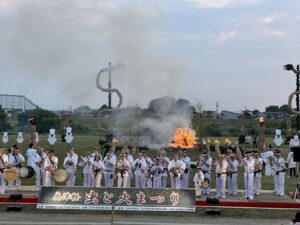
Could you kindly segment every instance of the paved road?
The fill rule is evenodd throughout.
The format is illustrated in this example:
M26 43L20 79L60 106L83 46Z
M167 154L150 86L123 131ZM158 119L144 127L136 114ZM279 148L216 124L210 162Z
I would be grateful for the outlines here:
M261 224L266 225L288 225L289 223L288 219L281 219L275 221L271 219L260 219L262 220L244 218L240 219L234 218L229 218L220 216L208 217L209 216L201 217L192 216L186 217L154 216L146 215L141 215L137 216L131 215L116 215L114 225L182 225L180 224L189 225L213 225L217 224L228 225L240 224L247 225L257 225ZM10 212L8 213L0 213L0 225L6 224L7 225L111 225L111 216L107 214L100 214L96 211L94 215L86 215L82 214L78 215L62 214L34 214L23 212Z

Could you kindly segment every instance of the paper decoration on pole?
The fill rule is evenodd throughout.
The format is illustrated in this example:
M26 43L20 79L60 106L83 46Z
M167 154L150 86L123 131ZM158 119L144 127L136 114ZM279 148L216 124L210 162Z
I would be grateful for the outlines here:
M299 145L299 139L298 135L294 135L290 141L289 146L290 148L294 147L298 147Z
M22 144L23 142L24 141L22 132L19 132L16 140L18 144Z
M68 144L70 144L71 143L73 139L72 132L72 128L71 127L67 127L66 130L66 134L65 139Z
M280 129L276 129L275 131L275 135L274 142L277 147L281 146L283 142L282 135L281 134L281 130Z
M9 141L8 136L8 132L4 132L3 135L2 142L5 144Z
M50 145L54 145L57 140L56 137L55 133L55 129L50 129L49 131L50 133L48 137L48 141Z

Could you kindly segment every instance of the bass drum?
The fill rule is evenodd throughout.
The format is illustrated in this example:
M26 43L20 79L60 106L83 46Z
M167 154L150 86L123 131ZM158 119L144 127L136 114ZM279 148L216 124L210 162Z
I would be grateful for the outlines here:
M61 183L67 180L67 175L68 177L67 171L63 169L59 169L53 172L53 173L55 181Z
M205 178L204 181L203 180L201 187L202 185L202 188L206 189L210 187L210 180L207 178Z
M23 166L19 169L20 175L20 177L23 178L29 178L33 177L33 176L35 173L34 169L30 166Z
M4 170L4 179L8 181L13 181L17 179L19 175L19 171L15 168L12 168Z

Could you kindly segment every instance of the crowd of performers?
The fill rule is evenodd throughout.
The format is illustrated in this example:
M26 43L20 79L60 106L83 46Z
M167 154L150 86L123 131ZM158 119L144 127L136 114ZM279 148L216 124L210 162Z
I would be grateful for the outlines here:
M190 175L192 174L191 161L187 151L174 154L171 159L167 157L166 150L158 151L154 158L150 158L146 151L139 153L136 159L130 154L129 149L123 149L117 158L112 149L107 149L103 156L99 152L96 146L91 152L86 152L84 156L78 157L73 148L69 149L66 156L63 161L63 166L67 173L66 187L74 187L77 171L80 166L83 170L83 187L117 187L130 188L132 179L134 179L136 188L167 188L167 180L170 179L172 189L184 189L189 188ZM274 177L274 192L279 196L284 196L284 189L285 173L288 165L293 173L296 164L293 162L292 151L288 156L287 160L283 159L281 150L276 150L272 156L262 159L259 152L247 152L241 160L237 160L236 155L231 150L227 150L227 154L220 154L214 161L209 152L204 150L199 156L196 162L196 171L193 178L194 186L197 197L211 194L211 190L210 183L214 176L216 180L216 198L226 198L226 195L238 195L237 180L239 168L244 171L244 197L248 199L253 199L255 195L261 195L261 184L263 175ZM27 157L27 164L24 157L20 152L20 149L16 146L10 149L11 151L6 154L5 149L0 146L0 175L1 187L0 192L2 195L5 191L6 182L3 175L3 171L7 168L14 167L19 168L26 164L35 170L36 186L55 186L54 172L58 169L58 164L59 160L55 155L54 150L41 148L34 149L31 144L26 153ZM8 182L8 189L19 189L21 184L21 180L19 176L15 181Z

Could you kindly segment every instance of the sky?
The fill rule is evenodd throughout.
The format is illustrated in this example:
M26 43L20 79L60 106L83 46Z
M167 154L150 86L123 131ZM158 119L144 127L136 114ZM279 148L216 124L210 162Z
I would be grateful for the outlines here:
M164 96L187 99L193 104L200 102L205 110L214 110L217 100L221 110L238 111L245 108L264 110L265 106L287 104L288 97L295 89L295 75L290 71L284 71L282 66L288 63L295 64L300 63L299 53L300 28L300 1L296 0L133 0L21 0L0 0L0 94L23 94L41 107L48 109L60 109L75 108L81 105L88 105L93 108L97 108L107 103L107 94L97 89L96 78L99 71L107 66L110 61L113 65L122 64L112 72L113 88L117 88L124 97L123 106L138 105L146 108L150 100ZM103 87L107 85L107 74L102 74L100 82ZM113 106L117 105L118 97L114 95Z

